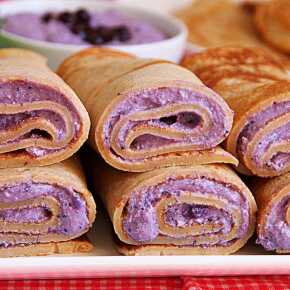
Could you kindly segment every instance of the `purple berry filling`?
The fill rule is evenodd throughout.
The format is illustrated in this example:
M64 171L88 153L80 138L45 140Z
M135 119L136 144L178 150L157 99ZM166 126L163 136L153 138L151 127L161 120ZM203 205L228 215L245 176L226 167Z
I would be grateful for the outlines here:
M193 111L187 112L182 112L175 115L164 116L159 119L155 119L144 121L128 121L120 130L117 140L121 148L125 148L125 142L127 134L135 127L147 123L154 126L166 128L173 128L181 132L185 132L189 133L196 132L194 136L189 134L183 139L176 140L148 134L141 135L134 140L131 145L131 149L136 150L162 147L166 145L178 144L183 145L193 145L200 146L201 150L211 148L217 145L223 137L227 134L231 124L225 122L226 117L223 108L218 104L206 96L185 88L165 88L149 89L143 90L129 94L124 101L120 102L111 114L104 126L103 133L105 146L110 149L110 141L112 130L122 116L126 116L138 112L144 112L173 104L177 104L198 105L207 110L212 119L212 126L207 134L203 134L201 130L202 122L201 117ZM118 159L123 157L115 155Z
M29 182L3 186L0 189L0 203L3 204L29 200L37 197L48 196L53 197L58 201L60 208L59 225L48 230L48 233L63 234L63 235L72 236L77 235L89 227L89 222L87 214L86 202L80 195L71 188L67 188L57 185ZM51 217L51 213L48 208L39 206L34 208L30 207L19 209L12 209L0 210L0 219L3 221L17 223L38 223L47 220ZM35 242L37 243L39 234L35 234ZM1 243L4 245L7 241L2 237ZM22 243L16 239L15 244Z
M51 88L33 83L17 80L0 83L0 103L9 105L31 103L40 101L51 101L66 107L69 111L73 120L74 128L73 127L74 135L72 142L77 138L80 132L80 118L73 104L63 95L59 92ZM16 128L28 120L36 118L41 118L47 120L56 128L58 141L60 141L66 136L66 127L62 116L50 110L35 110L14 114L0 114L0 132L15 128ZM17 143L24 139L31 138L43 138L50 139L51 137L47 132L35 129L30 132L23 135L6 143L0 143L0 148L8 144ZM32 147L30 148L26 148L25 151L35 157L42 156L57 151L61 150L64 148L55 149Z
M290 227L286 220L286 209L287 211L290 195L284 197L281 201L274 205L271 210L269 215L266 218L265 226L262 233L258 237L257 243L262 245L266 250L290 250Z
M237 152L241 158L242 158L246 151L248 145L254 137L257 132L262 129L271 121L281 116L290 112L290 102L279 102L281 103L274 102L271 106L249 118L247 125L244 128L239 135L237 146ZM261 162L264 152L272 145L276 143L277 144L282 141L290 140L290 123L285 123L284 125L271 132L262 139L256 148L254 152L253 159L257 167L261 168L265 165ZM272 159L267 162L266 166L272 169L277 171L281 171L289 164L290 160L290 154L283 152L279 152L273 156Z
M173 206L169 206L166 210L165 222L172 227L185 227L194 223L201 224L208 222L221 224L222 228L219 232L225 234L229 233L233 225L231 214L224 209L218 209L213 207L196 204L188 204L178 200L183 195L189 192L203 194L212 194L217 198L222 198L228 201L230 210L235 209L241 211L242 223L235 238L236 239L243 237L247 231L249 224L249 204L239 191L232 186L204 178L200 178L188 179L190 178L178 179L169 178L165 181L155 186L147 187L142 189L138 192L132 192L130 199L129 199L124 212L123 227L128 236L138 243L147 243L154 240L160 233L157 219L155 206L162 198L173 197L177 198L177 203ZM234 241L226 241L220 240L216 245L226 245ZM195 244L195 237L192 235L192 244ZM206 236L214 236L216 233L211 233ZM209 246L209 243L202 246Z

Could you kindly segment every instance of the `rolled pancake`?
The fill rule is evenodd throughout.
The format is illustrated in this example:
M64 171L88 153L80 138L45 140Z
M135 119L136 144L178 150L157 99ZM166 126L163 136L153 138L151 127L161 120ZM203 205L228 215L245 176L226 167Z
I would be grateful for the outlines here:
M126 171L146 171L158 167L188 164L196 161L200 155L200 150L210 150L223 141L228 135L231 128L233 115L227 104L222 98L202 84L191 72L175 64L160 60L142 59L124 53L103 48L90 48L74 55L65 60L58 70L59 75L77 92L89 113L92 124L89 140L90 145L97 150L108 163L114 167Z
M77 159L74 157L61 163L43 167L0 169L0 223L1 227L0 236L0 255L9 256L18 255L20 248L26 253L41 251L45 248L50 248L49 252L58 250L60 245L64 245L64 250L70 245L71 249L74 244L52 244L55 243L68 241L81 236L89 230L95 218L96 210L94 200L90 192L88 191L82 169Z
M283 174L284 175L270 179L260 179L259 181L255 181L255 185L253 189L258 206L257 231L258 238L257 243L262 245L266 250L273 251L280 253L290 253L290 173Z
M285 53L290 54L290 0L272 0L257 6L255 14L255 22L257 30L259 31L262 38L269 44L280 51Z
M251 193L241 180L228 165L221 165L213 164L190 166L177 166L156 169L148 172L138 173L129 173L118 171L106 165L100 161L95 164L91 171L94 175L96 190L101 196L111 219L118 240L117 244L119 252L126 255L192 255L197 254L208 255L227 254L234 253L245 244L254 231L256 206L255 201Z
M203 82L223 96L235 114L233 128L225 143L225 149L240 160L239 172L246 174L251 174L263 177L278 176L290 170L290 79L283 67L262 50L246 48L238 48L224 47L209 49L201 53L188 55L183 61L183 65L197 74Z
M67 159L76 152L87 139L90 125L89 117L83 105L71 88L46 66L46 60L41 56L32 52L20 49L0 49L0 168L28 166L40 166L52 164Z

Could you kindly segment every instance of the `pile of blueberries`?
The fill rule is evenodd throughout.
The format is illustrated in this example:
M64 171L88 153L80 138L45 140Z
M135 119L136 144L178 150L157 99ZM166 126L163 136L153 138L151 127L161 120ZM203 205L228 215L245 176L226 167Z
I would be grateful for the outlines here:
M53 20L61 22L69 28L74 34L78 34L83 40L91 44L95 45L99 45L108 43L112 41L128 42L131 38L131 34L129 30L126 26L122 26L108 27L102 26L92 27L90 24L90 19L91 17L87 10L83 9L79 9L74 12L65 11L57 14L49 12L45 13L41 18L42 22L47 23Z

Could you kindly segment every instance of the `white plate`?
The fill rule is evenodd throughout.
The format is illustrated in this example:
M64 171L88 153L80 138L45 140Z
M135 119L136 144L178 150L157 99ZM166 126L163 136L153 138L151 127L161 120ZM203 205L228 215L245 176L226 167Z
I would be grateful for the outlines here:
M265 252L262 248L250 243L236 254L229 256L162 256L158 257L146 256L133 257L119 256L114 247L111 234L112 229L110 223L104 215L99 213L97 217L95 225L89 235L95 246L95 250L91 253L87 255L79 255L67 256L61 255L41 257L0 258L0 279L51 278L104 277L167 276L177 276L194 275L198 276L231 275L239 275L278 274L290 274L290 257L286 255L275 255Z

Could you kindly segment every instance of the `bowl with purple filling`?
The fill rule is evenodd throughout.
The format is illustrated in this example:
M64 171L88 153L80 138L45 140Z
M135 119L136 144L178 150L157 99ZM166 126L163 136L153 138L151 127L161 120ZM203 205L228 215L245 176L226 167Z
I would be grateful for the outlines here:
M185 47L187 32L185 26L179 21L171 16L153 11L135 7L131 5L114 2L105 1L71 0L60 1L56 0L26 0L20 1L14 0L0 3L0 16L1 20L0 39L0 47L20 47L30 49L41 53L48 57L49 65L55 68L69 55L89 46L108 46L143 57L156 58L161 58L177 62L181 59Z

